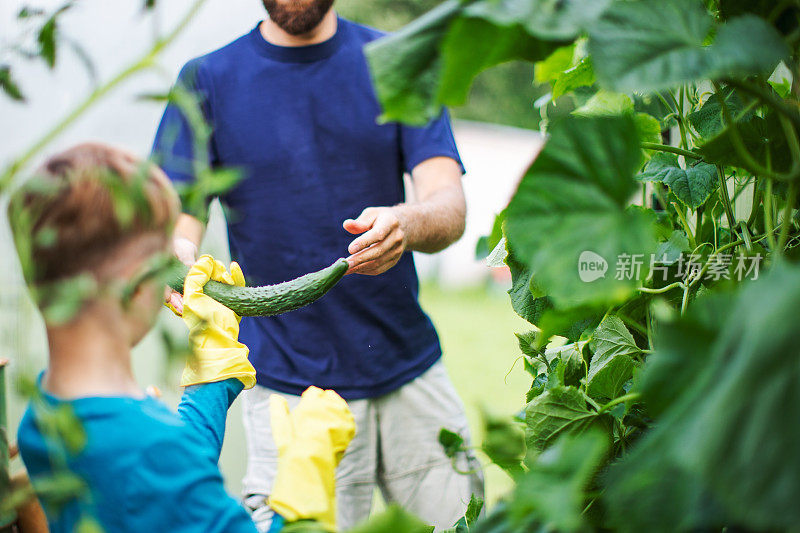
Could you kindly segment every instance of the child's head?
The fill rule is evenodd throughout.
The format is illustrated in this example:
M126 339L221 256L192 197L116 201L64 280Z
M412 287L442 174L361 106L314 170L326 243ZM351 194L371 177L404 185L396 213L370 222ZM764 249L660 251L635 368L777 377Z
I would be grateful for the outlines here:
M41 303L71 284L76 280L88 281L92 289L68 322L99 304L120 309L135 344L151 326L163 297L163 289L154 278L143 276L155 259L168 253L172 230L179 208L179 201L167 178L160 169L120 149L97 143L86 143L49 158L38 172L13 195L9 207L9 216L26 279Z

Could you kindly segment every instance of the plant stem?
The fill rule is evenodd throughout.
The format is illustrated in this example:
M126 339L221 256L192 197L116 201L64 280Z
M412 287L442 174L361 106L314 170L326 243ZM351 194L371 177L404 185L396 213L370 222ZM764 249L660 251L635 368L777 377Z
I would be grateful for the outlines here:
M669 145L647 142L642 142L640 146L644 149L654 150L659 151L672 153L697 160L702 160L702 157L694 152Z
M685 283L678 281L666 286L658 288L639 287L637 290L643 293L650 294L662 294L676 288L685 288Z
M773 209L774 204L773 185L772 180L768 180L766 184L766 192L764 200L764 207L765 205L764 213L765 227L769 246L771 251L775 250L774 230Z
M699 205L696 211L696 221L694 239L695 237L695 242L699 242L701 235L700 236L702 226L704 210L704 205Z
M748 218L747 223L748 227L753 225L757 216L757 208L761 201L763 193L762 189L759 186L759 180L757 175L754 180L753 186L754 190L750 216Z
M640 393L629 393L614 399L603 405L598 411L598 413L602 413L619 404L629 401L636 400L640 398Z
M694 237L694 232L692 231L687 219L686 219L685 215L679 207L677 203L673 202L672 204L684 229L690 244L692 248L696 248L697 244Z
M727 182L723 167L717 163L716 167L719 181L720 198L724 207L727 220L731 232L735 232L736 222L727 187Z
M795 204L797 193L797 181L793 181L790 185L787 199L784 208L779 238L777 245L777 253L783 254L789 234L789 229L791 225L792 213Z
M585 400L599 413L602 408L599 404L586 394L584 393L583 395Z
M682 314L685 309L688 296L688 291L701 280L716 257L720 254L726 251L742 244L745 242L742 238L720 247L709 255L709 257L695 277L687 284L687 288L684 294L682 305Z
M207 0L197 0L171 32L165 37L155 42L151 49L140 58L124 69L105 84L96 88L80 103L54 126L17 158L5 169L0 177L0 192L4 191L12 182L17 175L36 155L62 133L87 111L93 105L122 83L135 74L152 66L157 57L186 27Z
M689 292L692 284L686 284L684 288L681 304L680 314L683 316L687 308ZM701 279L700 275L698 275L697 279Z
M654 94L656 94L663 104L667 109L672 111L674 113L673 114L677 115L678 110L671 105L670 104L664 97L662 93L658 91Z
M678 115L677 119L681 138L681 146L685 149L689 148L687 137L687 133L684 110L684 104L686 99L685 94L685 85L681 85L679 90Z
M663 188L663 184L659 182L653 182L653 190L657 198L661 210L666 212L669 208ZM656 210L654 205L652 209Z

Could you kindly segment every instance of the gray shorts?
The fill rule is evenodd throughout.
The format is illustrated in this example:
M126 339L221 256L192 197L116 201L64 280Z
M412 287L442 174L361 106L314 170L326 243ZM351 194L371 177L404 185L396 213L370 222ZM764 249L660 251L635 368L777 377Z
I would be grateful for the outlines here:
M396 502L438 530L450 527L463 515L471 495L484 498L483 478L478 461L471 452L460 453L454 462L457 469L471 474L458 473L438 442L438 435L442 427L460 433L468 442L469 432L464 410L441 360L419 377L395 391L378 398L348 401L356 422L356 434L337 470L337 525L342 532L369 516L375 488L379 489L387 502ZM271 514L266 506L266 498L270 492L277 468L277 452L271 433L268 403L270 394L279 394L287 398L291 409L298 403L300 397L277 392L261 386L243 392L243 408L248 457L243 489L246 504L253 510L253 519L262 531L268 528Z

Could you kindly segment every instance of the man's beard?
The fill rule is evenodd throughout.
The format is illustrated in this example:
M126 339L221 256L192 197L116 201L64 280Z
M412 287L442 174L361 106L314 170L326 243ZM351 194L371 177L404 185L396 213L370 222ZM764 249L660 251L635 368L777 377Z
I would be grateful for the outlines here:
M308 33L319 24L334 2L334 0L262 0L271 20L282 29L292 35L300 35Z

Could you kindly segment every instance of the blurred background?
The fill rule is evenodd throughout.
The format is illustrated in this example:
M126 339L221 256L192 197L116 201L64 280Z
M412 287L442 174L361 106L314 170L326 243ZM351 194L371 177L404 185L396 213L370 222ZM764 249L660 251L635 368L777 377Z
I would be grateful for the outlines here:
M542 144L533 102L549 89L533 86L533 68L531 64L507 63L478 76L467 106L453 110L456 139L468 172L463 179L469 208L465 237L441 254L416 257L423 284L421 303L436 324L443 343L446 364L465 403L476 440L480 438L480 411L484 410L508 415L518 408L531 382L521 367L511 370L520 352L510 331L525 331L530 327L513 313L505 291L511 283L504 269L489 269L476 255L477 240L490 232L495 215L505 206L522 174ZM28 100L22 104L0 97L0 166L4 166L35 141L92 90L96 82L106 80L149 48L156 28L170 29L192 3L187 0L160 1L152 14L144 14L142 1L82 0L59 19L62 38L81 44L92 63L69 46L61 47L56 68L52 72L40 62L14 62L15 76ZM265 14L260 0L209 0L188 28L159 59L158 68L138 76L108 96L45 150L45 155L89 139L120 145L142 156L147 156L163 105L142 98L142 94L165 94L185 61L215 49L249 31ZM4 215L0 223L0 356L11 360L8 388L11 441L25 404L13 386L20 376L34 376L44 368L47 351L42 322L24 288ZM393 31L438 3L434 0L338 0L335 5L342 16L384 30ZM170 405L177 403L181 363L167 359L159 335L149 335L135 350L135 370L142 385L157 385ZM232 408L221 464L230 491L238 495L245 457L241 418L238 403ZM3 56L9 44L21 36L16 16L24 4L55 11L63 2L3 0L0 4L0 64L11 59ZM228 257L224 218L218 204L214 206L203 250L225 261ZM492 465L487 471L487 498L492 502L511 485L505 474ZM179 336L183 334L183 323L165 309L159 325Z

